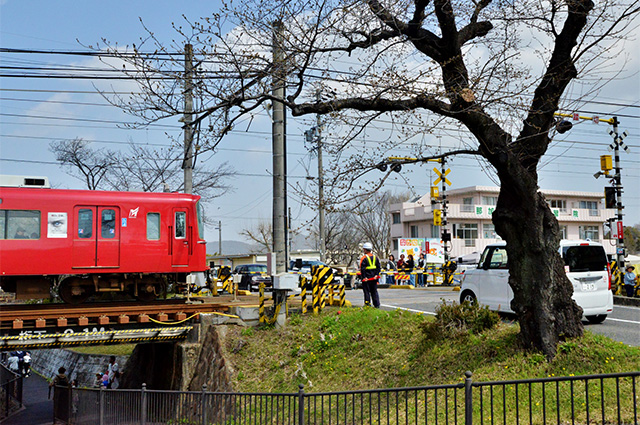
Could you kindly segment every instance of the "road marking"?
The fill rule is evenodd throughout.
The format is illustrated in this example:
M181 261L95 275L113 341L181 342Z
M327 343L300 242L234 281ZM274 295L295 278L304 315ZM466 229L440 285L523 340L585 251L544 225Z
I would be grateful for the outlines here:
M407 308L390 305L382 304L381 303L381 307L387 307L389 308L402 310L412 312L426 314L432 315L436 315L436 313L434 313L426 311L418 310Z
M640 324L640 321L634 321L621 319L611 318L607 318L606 321L613 321L625 323Z

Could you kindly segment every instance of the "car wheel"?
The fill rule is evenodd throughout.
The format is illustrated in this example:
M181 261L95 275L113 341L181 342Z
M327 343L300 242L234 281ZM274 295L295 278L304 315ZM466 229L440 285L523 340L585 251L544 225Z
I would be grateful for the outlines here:
M467 302L471 305L475 305L477 302L477 298L475 294L471 291L464 291L461 295L460 300L460 304L464 304L462 303Z
M606 319L607 315L602 314L600 315L586 316L587 319L590 323L595 324L599 324L603 322Z

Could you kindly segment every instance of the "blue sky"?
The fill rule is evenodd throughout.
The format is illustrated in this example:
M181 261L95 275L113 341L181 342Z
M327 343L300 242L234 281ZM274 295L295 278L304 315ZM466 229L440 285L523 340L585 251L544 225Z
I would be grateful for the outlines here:
M120 149L130 141L137 143L169 144L165 132L181 137L177 120L163 122L161 126L143 130L118 129L115 122L132 122L132 118L105 103L96 93L75 93L95 90L89 80L61 80L0 77L0 174L46 175L57 187L82 188L82 183L66 175L56 163L48 148L50 141L80 137L95 142L96 147ZM193 20L211 14L217 6L218 2L136 1L113 0L106 2L84 1L0 0L0 47L47 50L84 50L83 45L93 45L104 38L122 45L137 43L145 34L139 18L163 41L170 42L175 36L171 22L182 23L182 14ZM222 142L219 154L203 158L210 167L229 160L240 175L230 182L234 187L234 191L213 201L208 208L209 217L222 222L224 240L240 239L239 232L271 218L271 123L264 117L254 120L248 132L238 131ZM582 115L619 116L622 129L631 133L625 140L632 154L622 154L626 224L640 224L640 122L638 118L640 105L640 68L637 57L615 81L603 87L597 99L580 111ZM602 192L605 182L592 177L599 168L599 156L608 153L606 147L611 141L608 125L583 122L562 137L543 160L545 164L540 173L541 188ZM304 163L315 173L314 160L302 144L304 130L314 124L313 116L288 122L288 165L291 184L308 185ZM405 167L402 174L389 182L385 188L394 191L410 191L419 195L427 193L432 165L421 167ZM72 56L3 54L0 59L6 66L75 64L95 66L95 59ZM494 185L473 159L454 159L449 177L455 188L476 185ZM315 216L307 206L300 204L296 196L289 194L294 227ZM583 88L575 84L568 96L577 96ZM217 241L217 231L208 229L208 240ZM134 89L128 83L113 82L117 88ZM397 152L402 156L411 152Z

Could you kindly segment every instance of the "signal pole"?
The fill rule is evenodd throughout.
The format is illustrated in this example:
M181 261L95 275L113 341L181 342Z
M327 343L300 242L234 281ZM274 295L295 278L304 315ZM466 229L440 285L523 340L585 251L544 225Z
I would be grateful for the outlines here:
M614 129L608 133L613 137L613 142L609 147L609 151L614 150L614 165L615 173L613 177L613 181L616 193L616 198L617 220L616 224L617 228L616 253L618 268L624 275L624 261L625 253L623 228L623 211L624 207L622 201L623 187L621 181L621 169L619 152L620 146L628 153L628 147L622 141L627 134L625 131L622 135L618 135L618 126L619 122L617 117L613 117L610 121Z

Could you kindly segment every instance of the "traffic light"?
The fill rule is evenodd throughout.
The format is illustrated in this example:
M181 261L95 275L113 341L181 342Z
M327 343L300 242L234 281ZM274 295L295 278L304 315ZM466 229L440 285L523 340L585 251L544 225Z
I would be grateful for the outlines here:
M434 209L433 212L433 222L434 226L441 226L442 222L442 211L438 209Z
M605 197L605 208L616 208L616 188L614 187L605 187L605 193L604 191Z

